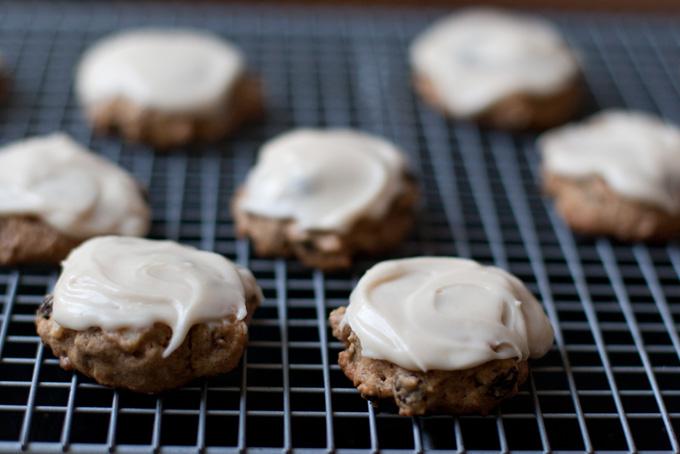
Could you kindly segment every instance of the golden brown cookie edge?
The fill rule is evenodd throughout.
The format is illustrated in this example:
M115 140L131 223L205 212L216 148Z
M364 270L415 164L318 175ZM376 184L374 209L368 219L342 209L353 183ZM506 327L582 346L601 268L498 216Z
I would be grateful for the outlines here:
M243 188L238 190L232 201L232 212L238 236L250 238L257 255L264 257L295 257L307 266L327 271L339 270L349 268L355 256L360 254L375 255L383 253L396 247L402 242L411 230L415 220L415 213L419 192L418 186L411 177L404 177L408 187L395 200L385 216L379 219L362 218L347 232L306 231L301 232L294 228L294 221L269 218L245 212L238 207L238 202L243 193Z
M495 360L469 369L452 371L435 370L426 372L409 370L398 366L388 361L378 360L362 357L360 341L349 326L341 324L346 308L341 307L331 312L329 320L334 336L344 344L345 348L339 355L338 362L343 371L364 398L371 400L393 398L398 407L400 416L409 416L444 413L445 414L488 414L503 401L515 395L528 376L528 365L526 360L522 361L515 359Z
M435 87L426 76L419 74L413 74L413 83L415 90L427 104L443 115L453 119L462 119L475 121L482 126L511 131L542 130L563 124L576 116L582 109L584 103L586 90L582 75L578 74L558 91L549 95L537 95L518 92L499 100L491 106L478 114L470 118L463 118L449 111L442 103Z
M150 328L138 329L125 329L109 331L96 327L78 331L62 327L51 318L52 297L48 294L35 315L36 330L42 341L59 359L60 366L65 370L76 370L103 385L142 393L155 394L179 387L197 378L208 377L229 372L237 366L247 345L249 323L255 310L261 304L259 291L247 296L246 303L248 315L244 320L238 321L225 319L220 322L201 323L193 326L180 346L165 359L162 354L172 335L171 328L158 322Z
M129 142L147 144L160 151L197 142L213 142L229 136L245 126L262 118L264 114L264 100L260 80L253 75L244 75L236 83L219 109L211 109L199 112L165 112L161 110L142 106L124 97L120 97L100 103L84 106L87 119L94 130L100 134L116 133Z
M70 237L60 232L46 223L36 218L28 216L9 216L0 218L0 266L11 266L33 264L58 264L66 257L71 250L80 244L81 240Z
M561 176L543 169L543 188L545 193L554 199L556 210L568 225L576 232L587 235L608 235L622 241L665 241L680 235L680 214L671 214L660 208L617 194L601 177L593 176L582 178L574 178Z

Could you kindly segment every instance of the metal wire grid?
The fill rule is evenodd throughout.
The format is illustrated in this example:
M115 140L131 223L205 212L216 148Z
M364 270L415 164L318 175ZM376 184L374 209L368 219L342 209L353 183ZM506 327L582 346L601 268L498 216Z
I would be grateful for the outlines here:
M154 215L152 236L170 238L222 253L252 268L268 299L253 320L250 345L238 371L156 397L106 389L79 375L64 372L34 334L33 312L56 278L56 269L5 269L0 271L0 451L141 452L225 452L251 450L565 451L679 451L680 391L680 342L676 317L680 316L680 248L673 246L628 245L574 237L539 193L534 138L480 130L473 125L447 122L415 100L409 88L404 46L438 12L414 13L336 9L282 10L209 5L42 3L1 3L0 43L16 82L9 105L0 111L0 133L3 141L62 129L130 169L149 188ZM556 345L546 357L535 362L526 388L493 416L402 418L389 403L376 410L362 400L335 363L341 346L332 337L325 322L330 309L346 303L347 294L370 261L360 262L352 273L325 275L292 262L252 258L248 242L236 240L228 207L230 195L251 164L262 140L293 126L353 126L388 136L408 151L423 188L424 204L415 235L394 255L455 254L502 266L519 276L540 297L556 329ZM71 94L72 68L83 48L95 38L117 28L147 23L200 26L214 30L242 45L266 85L270 112L267 122L222 145L164 155L109 139L91 138ZM588 83L593 95L592 108L624 105L654 111L680 123L680 36L675 19L577 15L553 15L586 62Z

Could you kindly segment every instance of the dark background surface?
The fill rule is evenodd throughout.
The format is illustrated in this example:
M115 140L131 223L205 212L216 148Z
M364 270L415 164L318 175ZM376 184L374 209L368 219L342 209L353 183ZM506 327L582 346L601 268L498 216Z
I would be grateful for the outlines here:
M0 140L4 142L60 129L132 171L149 189L154 218L152 237L173 239L216 251L252 268L268 299L255 315L248 352L237 371L155 398L104 388L79 375L64 372L34 334L33 315L44 294L49 291L59 271L55 268L0 269L0 451L146 452L155 449L165 452L232 452L245 449L304 450L498 451L678 450L677 432L680 428L680 341L677 330L680 313L680 250L677 245L628 245L573 236L540 193L534 136L482 130L472 124L446 121L418 101L411 91L405 50L415 34L448 9L406 8L283 7L197 3L0 2L0 46L15 82L10 99L0 111ZM236 239L228 201L254 159L259 145L271 136L297 126L351 126L389 137L407 152L423 188L424 204L415 233L392 256L428 254L464 256L504 267L521 278L541 300L557 330L556 344L546 357L533 363L531 378L520 394L490 416L402 418L389 403L375 410L362 399L335 364L340 345L331 337L325 320L331 309L346 303L350 289L373 260L361 260L351 272L328 275L303 268L294 261L265 260L252 256L248 242ZM72 94L73 67L83 49L99 37L121 28L147 24L192 26L212 30L242 46L266 87L269 112L266 122L228 141L162 155L109 138L92 137ZM645 109L680 123L680 24L677 17L548 12L583 58L591 97L586 113L613 106Z

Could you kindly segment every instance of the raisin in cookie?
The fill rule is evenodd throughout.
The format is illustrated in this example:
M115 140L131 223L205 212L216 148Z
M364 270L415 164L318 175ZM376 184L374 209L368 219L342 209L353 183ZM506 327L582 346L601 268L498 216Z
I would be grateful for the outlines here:
M545 133L539 140L539 147L542 154L543 183L545 191L554 198L557 211L576 232L593 235L610 235L621 240L666 240L680 235L680 129L646 113L611 109L598 114L583 123L570 125Z
M130 141L147 143L158 148L179 146L196 141L214 141L231 134L248 122L261 116L263 109L262 95L259 83L252 75L247 74L241 52L229 43L215 35L198 31L155 28L146 28L126 31L104 38L86 51L78 67L76 85L76 91L90 121L97 131L115 130Z
M257 163L236 195L232 206L238 234L252 238L257 254L268 256L295 256L308 266L329 270L349 267L354 256L361 253L375 254L397 247L412 227L418 194L415 182L409 175L403 154L392 144L383 139L363 133L346 129L328 130L302 129L287 133L272 140L263 146Z
M50 347L65 370L75 369L104 385L126 388L137 392L154 393L178 387L195 378L224 373L236 367L247 343L249 319L263 297L251 273L217 254L167 241L157 241L127 237L100 237L86 242L73 251L64 262L62 272L52 294L47 296L36 317L37 331L43 342Z
M132 176L114 164L92 153L63 134L54 134L15 142L0 148L0 266L33 263L58 263L80 242L93 236L113 234L139 236L146 235L150 224L150 212L142 190Z
M519 280L501 269L483 266L471 260L439 257L420 257L382 262L367 271L351 294L349 306L337 309L330 314L330 323L334 334L347 348L339 354L339 365L364 397L369 399L394 398L401 415L488 413L503 400L515 395L528 374L527 359L543 356L551 347L553 338L552 328L540 305Z
M409 50L415 88L427 102L450 117L458 119L471 119L488 126L512 130L547 128L563 123L573 116L581 106L584 91L579 63L556 29L546 21L534 17L508 13L491 9L471 9L440 20L416 38Z

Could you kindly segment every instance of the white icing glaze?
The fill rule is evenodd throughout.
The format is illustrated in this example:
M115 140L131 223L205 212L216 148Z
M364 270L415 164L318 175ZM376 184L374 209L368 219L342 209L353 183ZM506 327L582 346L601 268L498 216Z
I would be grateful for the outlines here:
M522 283L512 275L498 268L483 266L471 260L440 257L419 257L381 262L368 270L352 293L343 323L348 323L361 342L362 355L369 358L386 360L410 370L457 370L470 368L496 359L540 357L550 349L553 339L553 330L540 305Z
M103 39L90 48L84 55L78 67L76 89L81 101L87 105L111 100L120 97L129 99L143 106L174 111L190 111L209 108L223 104L225 97L229 95L234 83L244 71L244 63L240 52L232 45L212 34L188 30L146 28L125 31Z
M261 150L258 162L248 175L239 208L255 214L273 218L293 219L297 228L342 231L348 229L355 221L363 216L378 218L385 214L391 203L402 190L406 162L402 154L395 146L383 139L364 133L345 129L325 130L302 129L290 132L276 138L265 144Z
M162 323L172 328L172 337L164 352L165 358L181 345L190 328L196 324L227 319L242 320L247 316L246 295L257 295L261 300L261 293L251 273L247 270L237 266L219 254L200 250L169 241L159 241L137 238L108 236L89 240L73 250L64 262L62 272L54 288L52 317L61 326L76 330L98 327L107 330L150 327L155 323Z
M35 216L64 234L73 238L82 239L97 235L114 234L141 236L147 233L150 220L149 210L134 179L122 169L110 162L90 152L66 135L58 133L15 142L0 149L0 216L21 215Z
M509 95L520 93L547 95L562 89L579 71L577 60L554 27L546 21L534 17L507 13L490 9L472 9L442 19L417 37L410 49L410 60L416 74L425 77L433 86L441 102L451 113L465 117L478 114Z
M652 204L673 213L680 212L680 129L648 113L619 110L608 110L595 115L584 123L565 126L545 133L539 140L544 169L555 174L572 178L601 177L615 191L624 196Z

